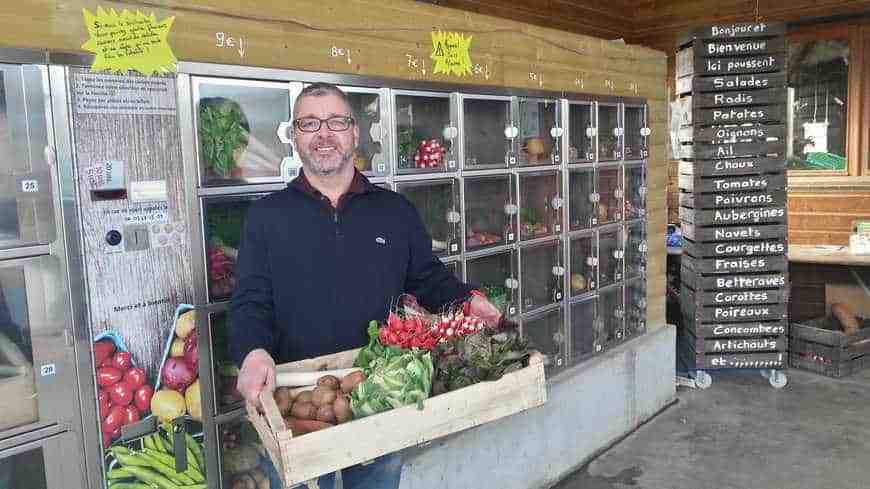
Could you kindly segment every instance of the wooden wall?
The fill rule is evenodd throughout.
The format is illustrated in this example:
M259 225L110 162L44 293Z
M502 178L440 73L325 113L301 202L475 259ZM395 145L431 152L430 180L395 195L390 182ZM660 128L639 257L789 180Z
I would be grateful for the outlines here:
M850 233L856 220L870 221L870 188L862 190L842 191L831 190L827 191L799 188L789 190L788 212L789 220L789 243L794 244L817 244L848 245Z
M179 59L184 60L367 75L394 78L643 97L649 100L651 135L649 185L650 252L649 269L649 324L652 330L664 324L665 256L664 243L667 170L666 148L666 54L649 49L497 18L405 0L310 0L276 1L203 0L113 1L73 0L29 0L25 2L0 2L0 46L31 48L78 52L87 38L81 9L106 8L140 10L158 17L176 16L168 41ZM432 74L429 58L431 46L430 33L436 29L472 34L471 61L481 65L481 71L468 79ZM216 32L245 39L246 51L216 47ZM350 49L350 56L331 57L332 47ZM409 60L418 60L416 68Z

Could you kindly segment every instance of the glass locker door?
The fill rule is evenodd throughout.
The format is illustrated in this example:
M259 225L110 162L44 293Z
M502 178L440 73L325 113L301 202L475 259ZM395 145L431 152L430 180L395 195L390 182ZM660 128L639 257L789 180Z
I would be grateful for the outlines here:
M463 97L463 126L465 169L472 170L490 168L500 168L517 165L517 158L514 146L515 141L519 134L518 128L514 125L511 113L511 102L509 97L470 97Z
M594 115L594 106L592 103L576 102L569 102L568 107L568 150L567 161L569 164L588 163L595 161L596 157L595 139L597 132Z
M50 154L48 150L47 122L48 104L46 93L47 87L47 74L44 67L37 66L0 64L0 238L0 249L4 249L51 243L55 238L55 222L52 180L50 168L53 162L47 159Z
M459 133L451 111L451 96L446 93L393 91L393 97L395 126L397 174L405 174L442 172L452 172L458 170L456 139Z
M552 100L525 98L519 98L517 106L517 119L519 123L519 166L556 165L561 164L560 143L563 131L559 123L559 114L557 101Z

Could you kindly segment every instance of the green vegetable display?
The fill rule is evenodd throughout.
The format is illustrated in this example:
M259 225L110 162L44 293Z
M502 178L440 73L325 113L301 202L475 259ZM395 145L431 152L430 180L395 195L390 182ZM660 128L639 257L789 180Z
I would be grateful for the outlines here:
M515 326L507 326L499 331L485 329L477 333L459 339L454 343L443 343L435 350L437 367L433 391L433 396L481 382L498 380L504 375L527 366L529 354L527 344L521 337Z
M249 126L237 102L219 99L213 103L209 103L205 100L200 104L199 115L199 133L202 155L208 167L221 177L227 178L231 176L231 172L236 165L236 151L247 146Z
M156 488L161 489L206 489L204 473L204 456L200 444L189 435L185 435L186 442L184 448L187 452L188 466L184 472L175 471L175 459L171 439L158 432L142 437L140 450L133 450L124 446L114 446L109 450L116 463L108 470L106 478L110 483L110 489Z
M377 322L372 322L369 327L370 342L358 355L355 365L364 369L367 378L352 391L350 398L354 418L360 418L406 405L415 404L421 409L423 400L429 397L434 370L432 359L429 352L417 350L404 350L393 347L385 347L380 343Z

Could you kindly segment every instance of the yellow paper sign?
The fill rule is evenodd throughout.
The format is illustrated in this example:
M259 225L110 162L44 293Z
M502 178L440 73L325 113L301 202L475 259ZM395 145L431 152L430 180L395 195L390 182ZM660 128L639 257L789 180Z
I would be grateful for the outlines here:
M82 10L90 39L81 47L96 54L92 67L94 71L107 71L127 73L130 69L146 75L176 71L176 59L167 41L167 35L175 17L170 17L158 23L153 13L148 16L138 11L134 13L125 9L119 14L113 9L106 11L98 7L95 16L86 9Z
M472 74L472 65L469 52L472 36L465 37L461 33L453 32L432 32L431 35L433 46L432 54L430 56L434 63L434 74L453 74L457 76L468 76Z

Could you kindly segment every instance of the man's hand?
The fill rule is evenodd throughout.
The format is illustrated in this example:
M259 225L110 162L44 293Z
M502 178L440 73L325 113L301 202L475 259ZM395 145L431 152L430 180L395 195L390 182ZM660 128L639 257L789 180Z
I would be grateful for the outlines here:
M259 405L259 395L264 389L270 392L275 391L276 377L276 368L275 363L269 353L262 349L258 349L250 352L245 358L239 373L237 383L237 389L248 402Z
M499 325L502 314L488 299L481 295L473 295L469 303L469 313L483 320L485 326L493 328Z

